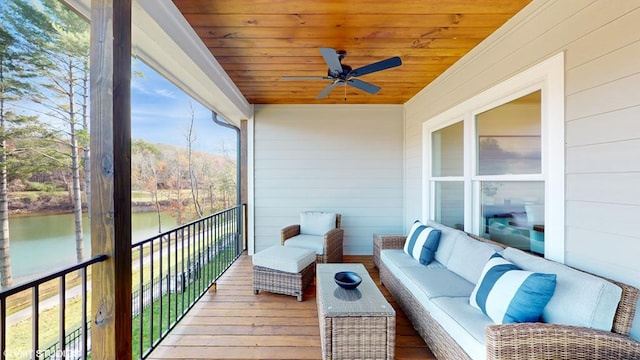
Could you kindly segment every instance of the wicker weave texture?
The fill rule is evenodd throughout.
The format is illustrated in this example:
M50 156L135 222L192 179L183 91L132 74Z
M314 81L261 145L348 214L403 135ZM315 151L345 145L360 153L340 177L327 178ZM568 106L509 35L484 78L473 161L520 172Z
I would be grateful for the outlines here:
M323 348L323 359L343 360L362 359L382 359L389 360L393 359L394 350L393 347L394 342L387 341L392 331L395 337L395 317L368 317L359 316L355 317L324 318L324 335L323 344L327 344Z
M579 327L553 324L533 323L523 323L519 324L497 325L489 326L486 331L487 351L487 360L510 359L518 360L523 359L548 359L581 360L603 359L612 360L616 359L623 360L640 359L640 344L626 336L609 332Z
M387 235L373 234L373 245L374 249L373 256L373 263L376 268L380 268L380 251L383 249L402 249L406 240L406 235Z
M318 311L323 359L342 360L364 359L381 360L390 360L394 358L396 329L395 310L384 300L385 306L381 308L378 300L367 301L365 305L354 306L352 311L333 313L337 308L330 297L334 296L335 291L346 291L342 289L333 290L337 287L326 287L326 276L332 276L334 272L323 272L319 270L317 274L317 292L316 297L318 304ZM383 300L384 298L368 275L363 273L363 284L358 288L362 290L362 297L377 297L370 291L375 291ZM365 286L365 282L371 283L372 286Z
M416 330L421 336L438 359L464 360L470 358L466 353L430 315L419 302L384 265L384 263L381 263L380 272L380 278L382 283L389 291L396 300L407 316Z
M315 273L315 262L313 262L298 273L290 273L259 266L253 266L253 285L254 293L258 294L260 290L281 294L296 296L298 301L302 301L302 295L307 286L313 281Z

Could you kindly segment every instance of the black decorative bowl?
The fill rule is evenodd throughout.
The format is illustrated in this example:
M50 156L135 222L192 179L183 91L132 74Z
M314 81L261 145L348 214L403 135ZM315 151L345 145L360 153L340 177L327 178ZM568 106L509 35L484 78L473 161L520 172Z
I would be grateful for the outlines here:
M336 284L345 289L354 289L361 283L362 279L357 273L349 271L342 271L344 272L339 272L335 274L334 279Z

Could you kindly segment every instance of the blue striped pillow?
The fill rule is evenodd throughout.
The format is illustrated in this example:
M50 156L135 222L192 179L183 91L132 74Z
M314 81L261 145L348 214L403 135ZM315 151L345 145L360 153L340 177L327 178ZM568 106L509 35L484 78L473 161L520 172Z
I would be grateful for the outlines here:
M429 264L433 259L438 246L441 234L441 231L422 224L420 221L416 221L412 226L405 242L403 250L405 252L424 265Z
M555 290L556 284L556 275L538 273L522 270L496 253L490 259L485 266L480 279L476 285L470 297L470 304L479 309L493 320L497 324L528 322L538 322L544 308L550 300Z

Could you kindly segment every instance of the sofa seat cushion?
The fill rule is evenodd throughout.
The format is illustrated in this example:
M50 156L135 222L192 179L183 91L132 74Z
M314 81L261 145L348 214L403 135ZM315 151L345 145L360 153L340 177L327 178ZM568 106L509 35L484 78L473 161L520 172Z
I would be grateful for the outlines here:
M607 331L611 331L613 324L613 320L622 292L621 288L614 284L599 277L576 270L564 265L529 254L514 248L506 248L502 254L504 258L512 262L519 267L526 270L556 274L556 287L554 295L542 312L542 321L549 323L554 323L592 328Z
M405 270L407 274L426 295L430 299L440 297L463 297L468 298L473 290L474 285L446 268L435 268L420 269L423 271L415 271L412 267Z
M398 280L418 301L427 311L430 311L431 305L430 301L425 292L421 290L419 286L409 274L418 272L431 267L444 267L436 261L434 261L427 266L422 265L407 254L401 249L385 249L380 252L380 260L387 268Z
M485 331L486 327L493 324L492 320L479 310L469 305L468 298L458 297L439 297L432 300L432 307L430 314L443 328L462 348L473 360L486 360Z
M301 234L290 238L285 241L284 245L287 246L309 249L314 251L317 255L322 255L324 251L324 237L319 235L313 235Z
M418 294L428 299L445 296L462 297L469 297L474 287L474 285L447 269L436 261L434 261L427 266L421 265L414 259L400 250L392 249L387 249L381 251L381 260L393 274L402 281L404 285L409 285L414 296L418 297Z

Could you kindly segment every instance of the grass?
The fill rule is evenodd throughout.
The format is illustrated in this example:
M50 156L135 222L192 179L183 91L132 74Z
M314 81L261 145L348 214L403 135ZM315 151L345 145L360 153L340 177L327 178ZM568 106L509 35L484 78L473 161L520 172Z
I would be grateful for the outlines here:
M222 270L217 268L217 260L216 257L202 268L201 275L212 274L201 281L197 280L193 282L181 293L172 293L166 294L153 302L153 306L148 306L142 311L142 316L138 315L133 317L132 322L132 358L136 359L140 354L140 345L142 342L142 350L143 354L150 350L175 324L189 306L194 303L199 296L201 292L205 290L209 283L208 278L213 279L217 278ZM231 256L233 249L225 249L226 253L215 255L218 257Z
M8 360L28 358L33 347L32 342L33 335L32 330L32 319L30 318L9 326L7 330L7 344L6 359ZM58 338L60 323L58 306L44 311L39 314L39 349L45 349ZM66 307L65 328L69 331L74 329L80 326L82 302L79 296L66 302Z
M7 314L10 315L18 311L22 310L31 306L32 302L32 295L31 291L24 291L7 298ZM41 285L39 288L40 299L44 299L55 296L59 293L59 281L50 281ZM81 276L77 272L66 276L65 284L67 289L80 285L82 280ZM90 279L90 270L88 270L88 279Z
M143 310L141 322L140 315L133 318L133 336L132 343L135 359L139 353L140 347L140 329L142 325L142 335L143 351L146 351L163 336L182 314L185 309L198 298L211 279L215 279L222 270L217 267L219 257L233 259L233 249L227 249L217 255L200 270L201 278L196 280L187 286L184 292L167 294L153 302L153 306L148 306ZM33 347L32 342L32 320L30 318L11 325L7 330L7 347L6 360L30 358L30 351ZM55 306L39 313L39 349L45 349L58 340L60 323L59 307ZM67 301L65 323L67 334L81 326L82 310L82 304L80 296ZM58 293L59 280L53 280L40 285L40 299L43 300ZM11 297L12 302L26 303L25 307L31 305L31 291L24 292ZM80 284L80 277L76 275L67 279L67 288ZM139 270L133 274L133 282L139 283ZM150 263L141 270L145 272L150 271ZM159 259L154 261L154 266L158 269ZM89 308L91 301L89 292L87 302ZM190 255L194 254L195 248L191 247ZM148 282L150 277L146 276L144 282ZM182 267L180 261L177 266ZM153 315L153 329L151 322Z

